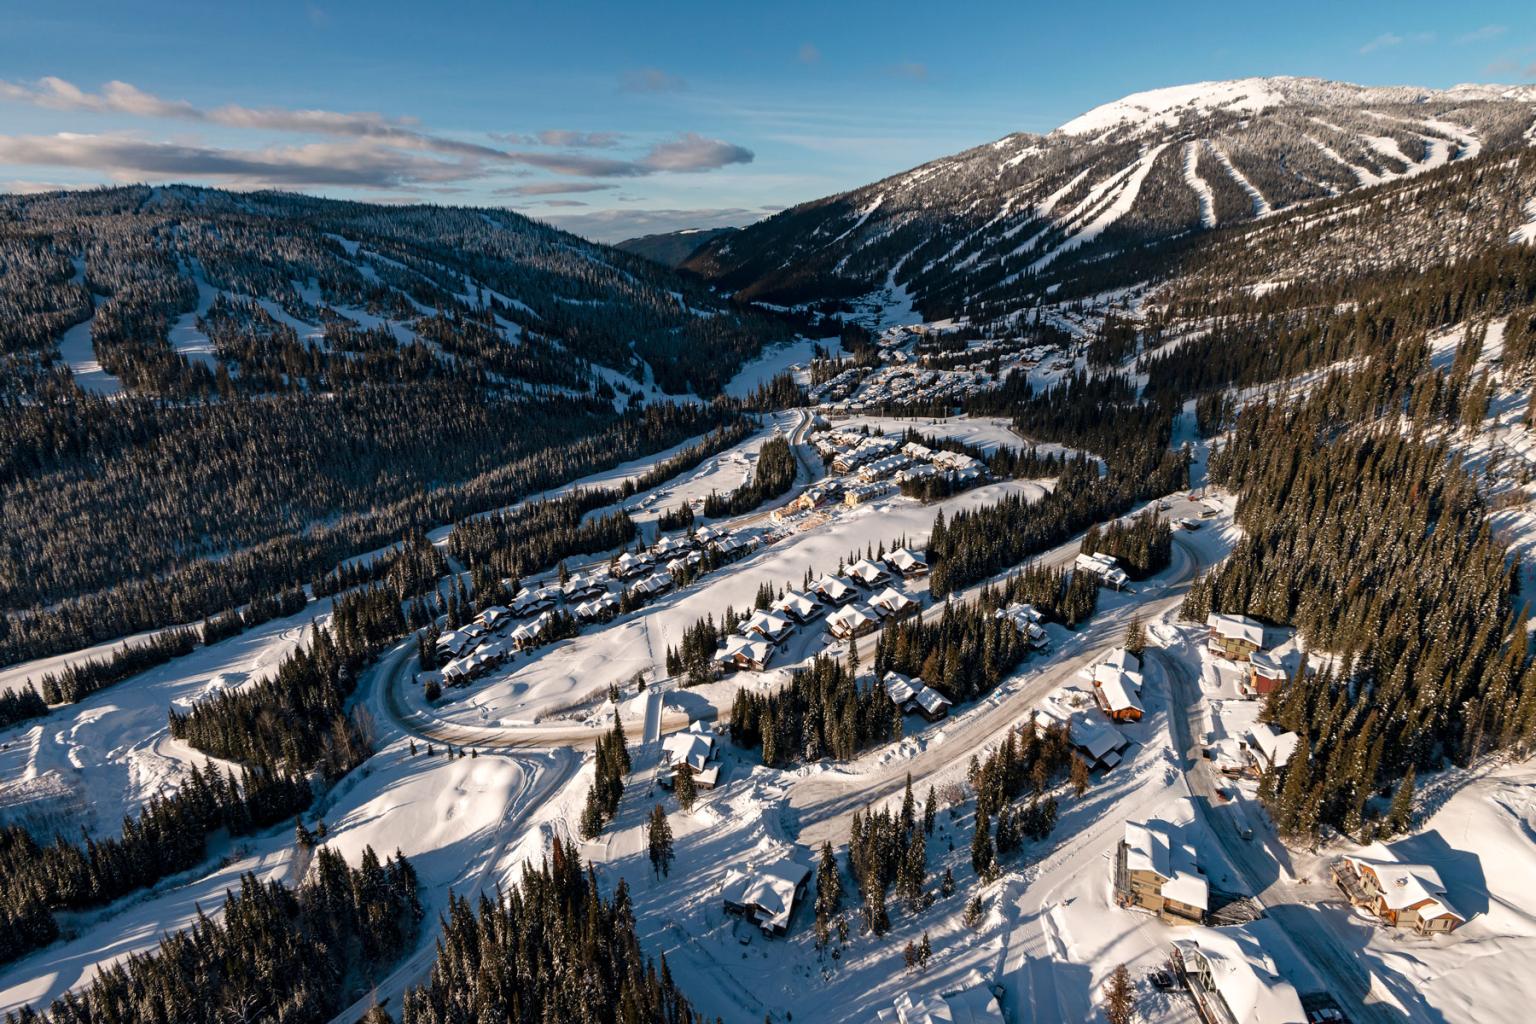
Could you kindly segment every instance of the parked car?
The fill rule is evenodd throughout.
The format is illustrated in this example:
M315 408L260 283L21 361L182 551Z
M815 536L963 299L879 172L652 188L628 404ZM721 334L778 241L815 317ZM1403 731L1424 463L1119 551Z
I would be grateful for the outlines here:
M1254 836L1253 828L1244 826L1240 828L1239 831L1240 838L1245 841L1252 841Z

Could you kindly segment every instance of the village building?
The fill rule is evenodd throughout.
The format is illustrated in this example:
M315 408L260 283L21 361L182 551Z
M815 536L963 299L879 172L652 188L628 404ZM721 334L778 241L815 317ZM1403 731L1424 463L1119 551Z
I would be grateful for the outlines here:
M1099 579L1100 583L1118 590L1124 588L1129 582L1129 577L1119 565L1114 556L1102 553L1091 554L1079 553L1074 562L1074 569L1094 575Z
M1194 847L1183 841L1178 829L1166 822L1153 820L1143 823L1126 821L1123 839L1117 849L1114 884L1116 901L1122 907L1134 906L1149 910L1172 923L1202 923L1209 908L1208 882L1199 870Z
M844 493L844 503L849 507L855 507L861 504L892 493L894 488L890 482L884 481L857 484L848 488Z
M512 631L508 638L518 650L526 650L539 646L553 621L553 615L546 610L529 622L521 624Z
M1299 737L1296 733L1276 731L1269 723L1259 722L1250 727L1248 739L1242 745L1253 774L1260 775L1272 769L1286 767L1299 745Z
M892 551L885 556L886 563L895 571L908 578L927 574L928 568L926 561L908 548L899 548Z
M1120 647L1104 660L1080 671L1092 684L1094 697L1100 708L1114 722L1139 721L1145 712L1139 698L1142 682L1140 657Z
M767 640L775 645L781 644L796 628L795 623L788 618L769 611L758 610L738 627L741 635L749 637L755 636Z
M726 638L724 648L716 654L715 660L718 665L725 668L761 671L766 669L775 651L774 645L765 639L735 635Z
M1250 696L1265 696L1284 687L1288 681L1288 674L1281 660L1272 653L1262 650L1253 650L1248 655L1249 671L1247 681L1247 691Z
M846 568L847 575L855 581L868 589L886 582L890 579L890 573L874 562L867 559L861 559Z
M1068 711L1057 706L1053 704L1035 711L1033 721L1037 734L1043 734L1047 728L1066 726L1071 742L1091 769L1109 770L1120 764L1131 742L1116 727L1101 716L1091 714L1084 710Z
M1262 650L1264 646L1264 630L1262 625L1254 620L1242 615L1211 613L1208 617L1207 624L1210 630L1208 640L1210 650L1213 655L1230 661L1247 662L1253 652Z
M882 679L882 684L890 700L906 714L917 713L929 721L936 721L946 716L952 705L951 701L933 688L926 685L921 678L911 678L889 670Z
M858 597L859 591L847 580L839 576L823 575L812 586L812 590L823 600L836 606L846 605Z
M1019 635L1031 649L1043 649L1049 646L1049 638L1043 626L1043 616L1032 604L1022 603L1013 603L1004 608L1000 608L994 613L996 617L1010 621Z
M605 593L600 596L591 599L576 606L574 610L575 614L580 621L587 623L608 621L617 614L620 604L619 599L611 594Z
M717 761L719 754L718 736L706 725L697 719L685 730L669 734L662 740L662 756L663 770L657 774L657 782L671 789L677 772L686 771L692 775L696 786L702 789L713 789L718 784L720 767Z
M487 630L493 630L513 616L508 608L498 605L492 605L482 610L476 618Z
M867 463L859 468L858 475L863 481L874 481L883 480L907 466L909 461L905 456L897 454L883 456Z
M811 870L808 866L786 857L741 870L731 870L722 889L722 901L725 911L741 916L757 925L765 935L780 936L786 933L796 904L804 896Z
M1398 862L1384 849L1378 848L1382 856L1372 859L1350 856L1341 857L1331 868L1332 879L1352 905L1366 909L1386 925L1411 929L1421 935L1451 933L1467 920L1450 905L1445 896L1445 886L1433 866Z
M886 587L884 590L872 596L869 603L871 608L883 618L899 619L918 612L920 606L917 601L898 591L893 587Z
M822 606L810 595L791 590L771 604L771 609L801 624L806 624L822 611Z
M1218 1024L1308 1024L1309 1018L1293 985L1280 976L1274 960L1249 930L1238 928L1200 928L1172 943L1189 990L1199 1008L1203 1019Z
M848 639L852 637L868 635L879 628L879 618L867 609L850 605L840 609L827 617L828 632L837 639Z
M978 978L965 988L941 993L915 996L906 992L900 993L889 1008L881 1009L877 1015L879 1024L1004 1024L1005 1018L996 997L986 983Z

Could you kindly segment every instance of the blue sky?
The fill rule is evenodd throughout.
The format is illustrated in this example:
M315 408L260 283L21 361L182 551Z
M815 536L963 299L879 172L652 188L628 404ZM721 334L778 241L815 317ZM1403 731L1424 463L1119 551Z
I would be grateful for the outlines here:
M1467 82L1536 82L1536 4L1524 3L1074 3L707 3L362 3L0 2L0 190L20 190L122 181L187 181L240 188L272 186L356 199L504 205L606 241L655 230L745 222L784 206L849 188L1014 131L1046 131L1093 106L1135 91L1197 80L1280 74L1438 87Z

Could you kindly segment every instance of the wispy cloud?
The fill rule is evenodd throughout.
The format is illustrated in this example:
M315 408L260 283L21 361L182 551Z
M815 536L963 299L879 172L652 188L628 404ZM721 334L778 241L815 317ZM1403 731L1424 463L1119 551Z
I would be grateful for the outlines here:
M594 192L616 189L618 185L609 183L546 181L494 189L491 194L501 196L536 196Z
M533 143L555 147L580 148L611 148L618 145L624 137L618 132L588 132L569 130L544 130L524 139Z
M1456 44L1465 45L1491 41L1504 35L1507 31L1507 26L1493 24L1489 24L1456 37Z
M155 142L124 133L0 136L0 162L96 169L119 179L212 177L233 182L263 181L276 185L341 185L387 188L517 174L527 167L570 177L619 178L708 171L754 160L753 152L736 144L688 132L652 145L635 157L601 156L579 150L614 149L625 139L618 133L552 129L528 135L486 137L524 148L506 148L429 133L412 119L367 112L345 112L225 105L207 109L183 100L166 99L125 82L111 81L94 93L51 75L28 84L0 79L0 98L50 109L200 123L242 129L331 137L330 142L233 150L188 142Z
M683 91L688 88L687 82L678 76L655 67L643 67L625 72L620 82L625 90L638 93L658 93Z
M1393 32L1385 32L1368 41L1360 47L1358 52L1364 55L1409 44L1426 44L1435 41L1435 34L1431 32L1421 32L1404 35Z
M184 144L147 141L129 136L61 133L49 136L0 136L0 163L33 166L70 167L103 171L118 180L129 181L188 178L217 179L235 185L328 186L387 188L411 184L460 181L483 175L483 168L474 162L450 161L356 141L333 142L243 150Z
M798 59L801 64L813 64L818 63L821 59L822 55L819 49L813 44L809 42L805 42L800 47L798 51Z

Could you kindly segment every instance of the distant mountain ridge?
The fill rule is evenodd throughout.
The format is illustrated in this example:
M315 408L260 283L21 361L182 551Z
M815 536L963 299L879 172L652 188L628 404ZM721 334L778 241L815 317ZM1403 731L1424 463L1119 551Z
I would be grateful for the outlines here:
M615 243L614 247L670 268L678 268L706 244L722 236L735 232L738 228L728 227L688 229L635 237Z
M1370 87L1307 78L1251 78L1151 90L1096 107L1045 135L1017 133L851 191L804 203L707 244L682 266L743 297L782 304L848 299L880 292L911 302L928 318L1017 310L1084 280L1084 266L1138 259L1145 250L1213 228L1242 223L1490 154L1527 148L1536 137L1536 86Z

